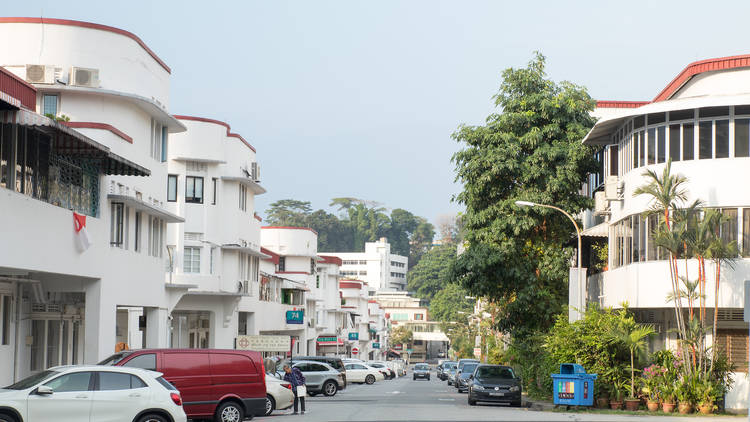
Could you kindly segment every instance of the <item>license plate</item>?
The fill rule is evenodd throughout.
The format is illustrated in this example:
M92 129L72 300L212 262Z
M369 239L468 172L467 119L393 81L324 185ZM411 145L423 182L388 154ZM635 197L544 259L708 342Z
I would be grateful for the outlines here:
M503 396L506 394L502 392L492 392L491 391L490 396Z

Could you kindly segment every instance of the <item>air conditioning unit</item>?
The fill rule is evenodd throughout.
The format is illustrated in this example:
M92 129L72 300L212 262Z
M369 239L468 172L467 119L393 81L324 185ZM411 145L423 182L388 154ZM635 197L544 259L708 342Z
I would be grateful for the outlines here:
M595 211L594 209L596 215L609 214L609 203L607 200L605 192L601 191L597 191L594 195L595 205Z
M71 68L70 79L69 84L75 86L98 88L100 83L99 78L99 69L73 67Z
M260 167L259 163L255 162L254 162L252 163L251 164L251 177L254 182L259 183L260 183Z
M612 201L618 201L622 199L620 190L618 185L619 181L617 176L607 176L605 183L605 196L607 200Z
M30 83L41 84L54 84L58 74L58 68L52 65L48 65L26 64L26 81Z

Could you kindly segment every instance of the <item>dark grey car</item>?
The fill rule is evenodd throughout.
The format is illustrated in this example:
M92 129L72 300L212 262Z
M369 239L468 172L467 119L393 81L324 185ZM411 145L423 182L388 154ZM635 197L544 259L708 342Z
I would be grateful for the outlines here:
M473 363L465 363L460 373L457 374L455 384L457 389L459 393L461 392L468 391L470 379L474 371L479 364L471 362Z
M473 406L478 402L496 402L507 403L513 406L521 406L522 400L522 388L520 380L510 367L498 365L487 365L483 364L477 366L470 378L468 393L468 404Z
M413 372L413 380L417 380L418 378L423 379L430 380L430 367L428 364L420 363L415 365Z

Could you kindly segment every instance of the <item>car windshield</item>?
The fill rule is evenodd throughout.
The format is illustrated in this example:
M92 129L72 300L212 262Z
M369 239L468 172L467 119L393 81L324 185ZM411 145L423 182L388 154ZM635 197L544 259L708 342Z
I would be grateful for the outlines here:
M424 364L420 364L422 365L416 365L415 368L417 370L429 370L429 366Z
M114 366L130 354L128 353L117 353L110 356L104 360L98 363L98 365L110 366Z
M480 367L476 372L476 378L489 378L510 379L514 379L515 377L513 372L511 368L501 367Z
M32 387L37 384L47 379L60 373L59 371L51 370L46 370L39 373L32 375L13 384L4 388L4 389L17 390L23 390Z
M462 369L462 374L471 374L475 370L478 365L479 364L473 363L467 363L466 365L465 363Z
M446 369L451 370L455 370L457 368L457 364L453 363L446 365Z

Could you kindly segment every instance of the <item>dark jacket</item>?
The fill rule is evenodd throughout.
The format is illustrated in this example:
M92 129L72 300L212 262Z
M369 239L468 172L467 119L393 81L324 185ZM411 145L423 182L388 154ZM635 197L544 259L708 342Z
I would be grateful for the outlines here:
M301 371L297 368L292 368L290 373L285 372L284 376L284 380L290 383L295 391L296 391L297 386L305 385L305 378Z

